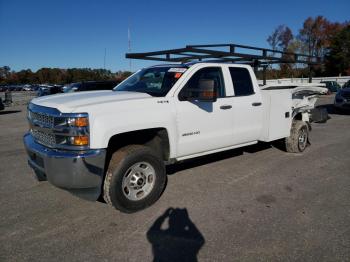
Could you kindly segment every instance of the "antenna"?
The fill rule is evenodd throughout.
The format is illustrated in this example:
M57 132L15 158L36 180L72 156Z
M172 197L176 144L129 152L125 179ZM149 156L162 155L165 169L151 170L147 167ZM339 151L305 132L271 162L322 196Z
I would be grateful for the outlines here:
M104 68L105 70L106 58L106 47L104 50Z
M131 50L131 39L130 24L130 20L129 18L128 29L128 51L130 54ZM129 59L129 66L130 72L132 71L131 68L132 68L131 59Z

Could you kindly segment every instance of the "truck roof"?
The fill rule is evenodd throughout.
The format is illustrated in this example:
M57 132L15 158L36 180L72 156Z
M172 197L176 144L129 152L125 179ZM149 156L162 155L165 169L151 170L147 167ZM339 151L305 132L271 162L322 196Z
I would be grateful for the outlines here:
M169 64L163 63L165 64L159 64L151 66L150 67L150 68L159 67L173 67L188 68L196 64L222 64L235 66L242 67L251 67L250 65L237 63L228 62L224 61L216 60L209 60L205 61L194 61L185 63L173 64Z

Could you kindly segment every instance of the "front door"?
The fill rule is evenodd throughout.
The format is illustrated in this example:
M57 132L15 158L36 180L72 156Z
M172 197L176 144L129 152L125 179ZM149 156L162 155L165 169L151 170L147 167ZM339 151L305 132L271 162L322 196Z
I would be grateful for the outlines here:
M176 102L178 137L178 151L177 155L180 157L222 148L232 145L233 127L233 115L232 104L229 103L231 99L225 97L225 85L221 67L205 67L195 72L180 92ZM186 89L197 89L201 81L213 81L217 92L217 102L207 102L182 98L182 94L186 93Z

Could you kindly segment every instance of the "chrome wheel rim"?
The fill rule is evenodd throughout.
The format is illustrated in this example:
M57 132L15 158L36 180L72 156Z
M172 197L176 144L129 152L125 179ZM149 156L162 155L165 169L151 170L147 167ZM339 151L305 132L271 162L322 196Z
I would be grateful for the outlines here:
M306 146L307 142L307 132L305 128L302 128L300 131L298 139L298 145L300 150L304 150Z
M133 201L137 201L142 199L149 195L153 188L155 183L155 171L152 165L147 162L137 162L128 169L125 173L123 177L122 186L122 191L126 198Z

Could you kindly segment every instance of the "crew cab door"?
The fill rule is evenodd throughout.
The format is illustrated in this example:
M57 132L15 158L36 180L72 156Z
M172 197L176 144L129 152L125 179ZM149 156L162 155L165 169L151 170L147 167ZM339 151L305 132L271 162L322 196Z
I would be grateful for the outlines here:
M233 117L234 121L233 126L233 144L239 144L257 141L260 136L263 124L263 108L262 99L259 87L254 76L252 80L253 70L250 68L235 65L237 66L227 66L230 77L230 88L235 92L232 98L233 112Z
M177 153L178 157L190 155L226 147L232 145L233 127L233 115L232 106L226 98L226 92L225 87L228 83L225 81L227 77L224 78L222 67L218 66L204 67L198 69L188 76L187 81L175 99L177 120L178 142ZM196 100L189 97L184 98L183 95L186 91L196 89L201 81L213 81L217 92L217 100L214 102L209 102Z

